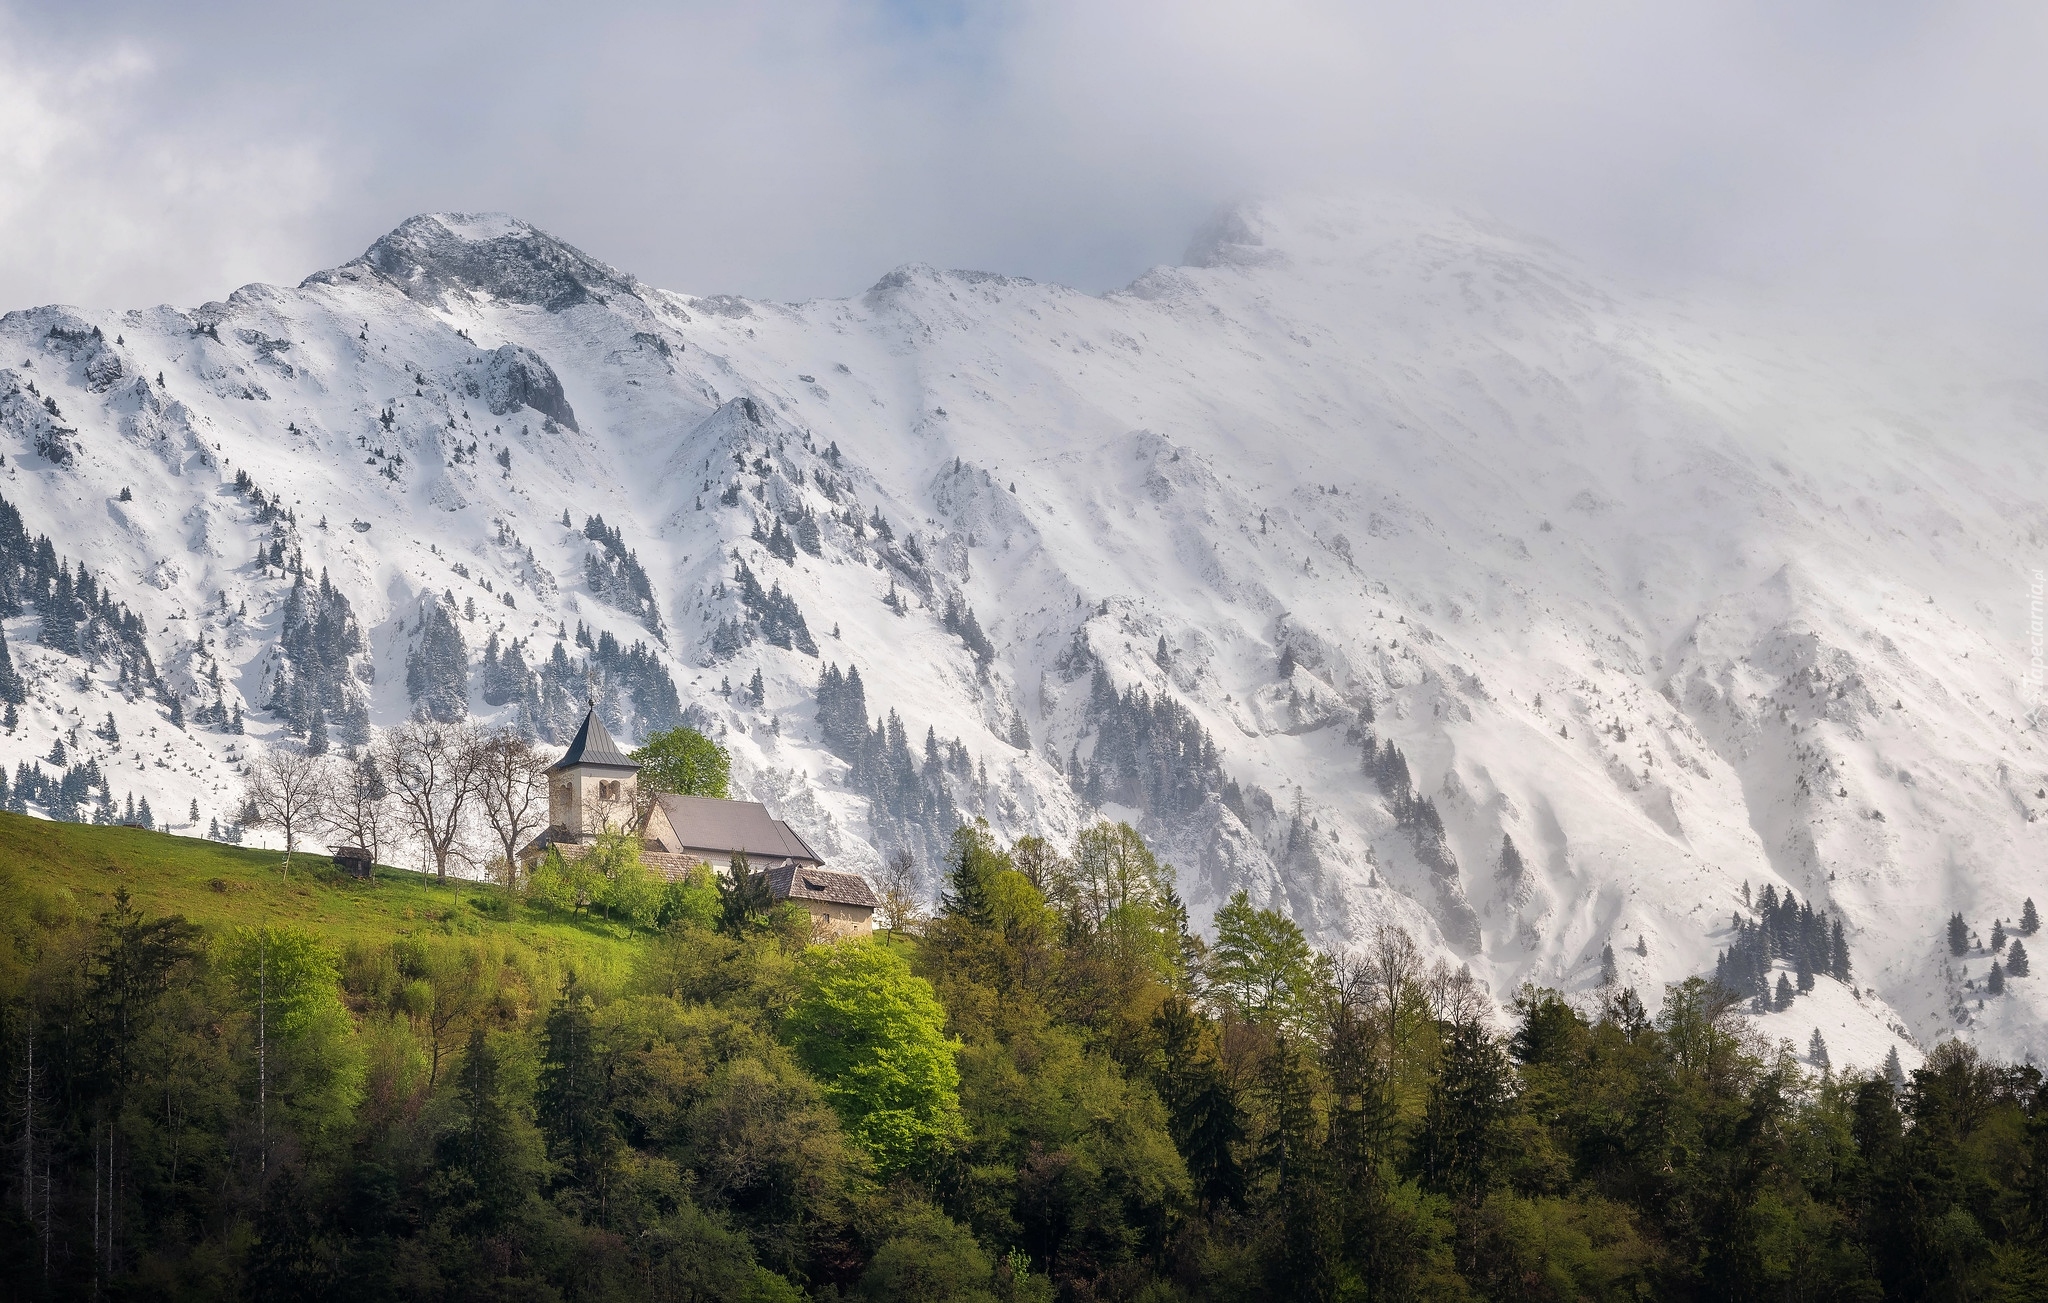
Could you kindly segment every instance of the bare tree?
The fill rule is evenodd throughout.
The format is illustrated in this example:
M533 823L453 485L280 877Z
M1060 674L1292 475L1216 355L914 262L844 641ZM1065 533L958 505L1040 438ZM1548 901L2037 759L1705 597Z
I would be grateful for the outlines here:
M366 752L356 759L328 756L331 767L329 787L330 797L322 822L328 834L368 852L372 862L380 861L382 845L393 825L389 787L373 753Z
M317 828L327 804L327 767L322 760L286 746L274 746L265 750L248 768L244 782L245 809L256 817L244 821L258 828L277 828L285 839L283 871L288 878L290 862L300 836Z
M400 828L418 842L427 854L438 877L445 881L450 862L468 859L467 835L479 781L480 735L473 725L413 719L386 732L378 757L391 789Z
M552 758L515 730L504 729L482 738L477 755L477 803L484 819L502 849L504 884L508 890L517 885L517 852L526 841L546 827L549 807L547 775Z
M911 853L906 849L899 849L884 865L877 887L882 913L892 935L899 930L915 932L922 920L924 903Z

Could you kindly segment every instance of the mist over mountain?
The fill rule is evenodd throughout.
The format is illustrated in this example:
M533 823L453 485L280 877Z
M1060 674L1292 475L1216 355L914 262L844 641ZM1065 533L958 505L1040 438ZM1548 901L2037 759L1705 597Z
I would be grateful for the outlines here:
M1659 300L1602 281L1565 254L1473 217L1401 199L1302 197L1245 205L1200 231L1183 261L1102 296L987 272L898 267L856 299L777 303L658 290L513 217L415 216L341 267L190 308L17 310L0 319L0 493L7 652L22 689L0 753L17 804L81 818L132 795L187 832L233 821L240 763L265 745L352 745L417 711L503 722L559 744L592 698L623 741L687 721L732 749L736 783L840 866L867 872L903 848L929 869L957 820L1064 838L1099 815L1131 820L1163 851L1198 922L1239 889L1335 947L1396 923L1506 997L1526 979L1586 995L1607 979L1645 991L1754 953L1764 891L1811 911L1762 933L1788 973L1804 927L1846 948L1761 1029L1801 1044L1819 1027L1837 1063L1870 1067L1954 1032L2010 1059L2042 1054L2048 1007L2037 977L1985 996L1993 924L2048 894L2039 820L2048 796L2032 673L2048 544L2047 389L2022 365L1789 326L1749 303ZM1957 912L1976 936L1956 955L1943 925Z

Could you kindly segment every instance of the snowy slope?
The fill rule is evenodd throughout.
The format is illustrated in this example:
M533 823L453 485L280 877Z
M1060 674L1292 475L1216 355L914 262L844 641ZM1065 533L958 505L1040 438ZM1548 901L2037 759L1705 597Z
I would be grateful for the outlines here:
M725 733L745 785L847 864L872 868L893 845L931 846L886 819L821 737L815 694L823 664L860 668L869 719L896 710L918 761L930 730L956 811L1063 838L1097 813L1068 772L1102 742L1097 680L1179 703L1209 734L1231 793L1107 807L1167 847L1198 920L1240 886L1335 944L1398 921L1506 995L1527 979L1590 995L1604 944L1642 988L1711 969L1748 885L1773 884L1845 921L1856 975L1770 1018L1811 1030L1823 1002L1836 1064L1880 1060L1899 1026L1924 1046L1954 1031L2009 1056L2048 1051L2048 998L2034 977L1982 1012L1939 933L1957 909L1981 932L2048 893L2039 833L2048 769L2024 690L2029 584L2048 547L2043 387L2023 368L1782 327L1748 304L1659 301L1603 283L1558 252L1470 218L1402 201L1304 198L1238 210L1201 235L1186 261L1103 297L991 274L901 267L856 300L779 304L657 291L509 217L415 217L347 266L189 310L11 312L0 329L0 495L146 619L155 666L197 706L214 667L247 713L247 736L168 724L162 700L37 643L33 612L7 624L16 665L35 683L19 729L0 743L10 773L78 724L77 747L174 823L233 811L235 758L280 736L267 702L288 580L256 550L282 537L350 600L366 636L373 722L407 714L406 661L424 603L449 593L473 658L494 629L537 662L580 622L658 655L695 721ZM660 626L592 590L583 520L601 513L648 573ZM820 654L720 637L743 622L736 564L793 600ZM1364 745L1395 743L1444 832L1421 835L1360 762ZM753 535L809 514L818 544L785 562ZM973 612L995 655L985 666L942 619L950 602ZM233 483L238 471L297 518L284 536ZM1521 850L1523 873L1499 873L1504 835ZM112 711L119 747L90 733Z

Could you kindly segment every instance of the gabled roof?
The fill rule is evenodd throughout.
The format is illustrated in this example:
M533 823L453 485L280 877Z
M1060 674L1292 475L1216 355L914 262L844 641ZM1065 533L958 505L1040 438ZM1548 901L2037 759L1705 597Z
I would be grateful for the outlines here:
M813 900L873 909L879 902L864 879L855 874L790 865L767 869L765 877L774 898L792 900Z
M756 866L767 866L786 860L817 865L823 861L787 823L772 818L761 803L662 793L656 799L679 844L677 849L723 856L742 851Z
M592 708L588 713L564 756L547 770L552 774L576 766L594 766L636 771L641 767L619 749Z

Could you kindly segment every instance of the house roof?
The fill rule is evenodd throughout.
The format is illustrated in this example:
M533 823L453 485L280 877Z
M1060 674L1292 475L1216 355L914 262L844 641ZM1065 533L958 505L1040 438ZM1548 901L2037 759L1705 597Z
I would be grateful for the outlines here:
M873 909L879 902L864 879L855 874L786 864L767 870L765 876L771 892L778 899L811 900Z
M550 774L578 766L594 766L636 771L641 767L619 749L597 716L593 707L587 714L564 756L548 769Z
M681 850L729 855L740 851L755 863L770 864L787 859L819 866L823 859L787 824L771 817L762 803L663 793L655 798L674 833Z

